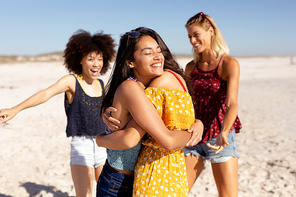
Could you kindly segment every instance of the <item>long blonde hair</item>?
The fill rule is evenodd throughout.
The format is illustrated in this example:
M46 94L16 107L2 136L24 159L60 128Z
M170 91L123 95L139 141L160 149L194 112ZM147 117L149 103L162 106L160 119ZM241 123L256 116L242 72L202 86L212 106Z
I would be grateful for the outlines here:
M211 26L212 27L214 32L214 33L212 36L211 44L212 46L213 51L216 57L217 58L225 53L228 54L229 54L229 49L225 41L224 40L222 35L219 29L213 19L209 16L201 12L192 17L188 20L185 26L187 28L193 24L195 24L199 25L205 29L207 32ZM194 47L192 50L193 54L194 62L197 62L201 60L202 56L202 54L200 53L196 53L194 49Z

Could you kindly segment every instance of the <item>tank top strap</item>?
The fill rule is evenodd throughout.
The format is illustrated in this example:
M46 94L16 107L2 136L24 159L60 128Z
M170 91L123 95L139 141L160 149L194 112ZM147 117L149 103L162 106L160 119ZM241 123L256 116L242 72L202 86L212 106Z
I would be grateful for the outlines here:
M104 85L102 80L98 79L97 78L96 82L99 86L100 84L102 88L102 90Z
M73 74L69 74L75 77L74 78L76 79L76 82L78 80L76 76L74 76L76 75L72 73Z
M180 79L175 73L170 70L166 70L175 76L181 85L184 91L187 92L187 90L184 85Z
M220 58L219 63L218 61L217 70L224 56L224 53Z
M101 85L101 90L98 96L100 97L100 95L101 97L104 91L104 84L102 80L101 79L97 79L96 81L98 85Z
M82 88L79 81L79 78L76 77L75 74L72 73L71 75L74 76L74 77L76 81L75 87L75 91L77 91L77 87L78 89L80 85L81 89Z

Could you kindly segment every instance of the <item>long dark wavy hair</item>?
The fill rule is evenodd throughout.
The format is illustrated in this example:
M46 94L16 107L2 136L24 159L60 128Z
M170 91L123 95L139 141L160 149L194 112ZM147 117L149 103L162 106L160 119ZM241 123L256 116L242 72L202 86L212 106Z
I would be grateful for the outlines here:
M121 36L120 42L117 54L112 73L106 86L106 90L107 92L103 98L101 108L101 115L105 110L112 105L113 100L117 87L124 81L129 77L134 76L133 70L127 65L127 60L134 61L134 54L137 49L136 45L142 36L146 36L146 35L150 36L157 42L161 49L164 57L165 58L164 63L164 69L169 69L177 73L183 77L189 89L191 88L190 81L186 76L183 70L176 61L171 53L169 49L160 36L154 30L143 27L139 27L129 32L127 32ZM141 33L136 37L130 37L128 33L135 31Z

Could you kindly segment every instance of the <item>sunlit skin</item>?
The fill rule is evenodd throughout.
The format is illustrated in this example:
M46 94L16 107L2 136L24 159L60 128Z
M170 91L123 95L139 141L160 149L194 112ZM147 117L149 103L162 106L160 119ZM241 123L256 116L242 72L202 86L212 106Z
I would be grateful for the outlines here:
M137 82L126 80L117 88L112 105L113 107L107 109L109 116L111 111L114 120L120 120L118 125L114 127L112 122L108 123L107 126L117 131L111 134L103 136L97 136L97 144L107 148L117 150L129 148L135 146L146 132L147 131L160 145L169 150L180 147L184 147L191 137L191 133L182 131L174 132L167 129L154 106L143 91L148 85L154 87L177 89L178 90L184 90L175 76L163 70L164 58L160 48L155 40L149 36L143 36L136 45L136 50L134 54L134 59L127 61L128 66L133 69ZM194 138L191 143L195 144L199 142L200 138L196 137L196 133L202 133L203 129L203 125L200 121L196 121L196 123L192 125L191 132L198 130L200 132L195 132ZM131 118L134 118L125 130L119 130L123 129ZM186 84L183 78L179 76L183 84ZM125 115L128 110L129 115ZM111 126L108 125L109 123L113 125Z
M83 88L87 93L90 96L96 96L100 95L101 89L101 87L94 81L97 79L98 79L100 72L103 66L103 58L102 53L98 54L96 52L92 52L87 55L83 57L81 61L82 69L83 81L82 79L81 84Z
M163 66L164 62L164 58L160 48L157 43L152 37L148 36L143 36L136 45L137 50L134 54L134 60L126 62L130 67L134 69L134 73L140 85L144 88L150 83L152 79L163 74L164 73ZM121 109L117 109L114 105L108 108L103 115L103 118L108 127L116 130L121 128L126 124L125 118L121 117L117 117L116 114ZM201 140L203 129L203 125L200 120L196 120L196 124L192 125L188 132L193 132L192 136L186 145L187 146L192 146ZM170 84L170 88L174 89L180 85L179 82L175 83L171 83L165 84L167 83L161 82L169 88L168 84ZM174 81L175 77L170 75L172 74L165 74L173 78ZM168 77L163 77L163 79L168 79ZM110 139L113 134L108 136ZM115 147L109 147L110 149ZM109 115L112 113L112 116ZM130 119L131 117L127 118ZM118 134L119 132L115 133Z
M138 42L136 45L137 50L135 51L134 56L134 60L130 61L128 61L128 65L130 65L130 68L133 68L135 77L137 78L138 82L141 82L146 87L152 79L163 74L164 70L163 72L164 57L161 51L161 49L157 42L151 37L149 36L143 36Z
M69 103L72 103L75 92L75 88L76 80L72 75L67 75L62 77L59 81L47 88L35 94L26 100L10 109L2 109L0 112L0 124L4 123L8 121L13 118L16 114L25 109L44 103L52 97L58 94L65 92L67 96ZM101 95L102 88L100 84L96 82L103 65L103 58L101 53L91 52L83 57L81 61L82 69L82 74L83 78L79 81L85 93L90 96L96 97ZM103 165L100 166L94 169L91 167L80 165L71 165L71 172L74 185L75 186L76 196L92 196L93 181L94 179L97 181ZM76 78L79 76L75 74Z
M213 34L213 30L211 26L208 30L207 32L202 26L195 24L193 24L187 28L188 36L189 40L191 44L195 50L196 53L206 53L210 54L212 53L211 44L211 38Z
M222 151L228 144L227 134L230 132L230 129L237 115L238 106L237 102L239 79L240 70L237 60L224 53L222 65L218 67L218 73L221 78L227 82L227 91L226 95L227 99L226 112L221 130L214 145L207 144L211 149L216 150L216 154ZM196 53L202 53L202 58L196 64L193 60L187 64L185 71L186 75L190 77L193 70L197 67L204 71L210 71L216 68L221 57L216 57L212 48L212 37L214 33L212 26L207 31L200 25L195 23L187 27L188 36L190 44L192 45ZM212 168L214 177L218 191L219 196L238 196L238 158L231 157L231 159L223 163L212 163ZM186 157L186 163L189 188L190 190L204 168L204 159L201 157L198 158L194 156L190 155Z
M82 66L83 71L82 69L83 76L86 81L90 81L95 80L99 77L100 72L103 66L103 57L102 53L98 54L96 52L92 52L87 55L83 57L80 63Z

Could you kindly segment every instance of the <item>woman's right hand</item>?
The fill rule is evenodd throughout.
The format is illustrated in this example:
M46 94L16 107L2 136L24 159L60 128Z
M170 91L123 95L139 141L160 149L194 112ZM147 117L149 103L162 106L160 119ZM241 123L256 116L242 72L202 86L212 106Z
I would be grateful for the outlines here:
M103 114L103 120L105 124L106 124L109 129L114 130L118 129L119 127L120 122L119 120L112 117L112 112L116 112L117 110L116 108L112 107L108 107Z
M0 126L3 122L4 123L8 121L14 117L17 113L15 109L11 108L12 109L1 109L0 112Z

